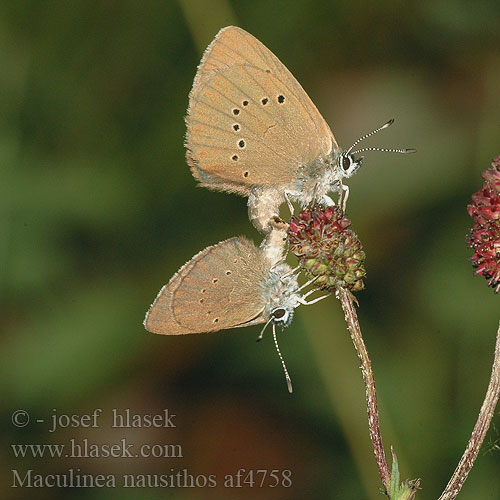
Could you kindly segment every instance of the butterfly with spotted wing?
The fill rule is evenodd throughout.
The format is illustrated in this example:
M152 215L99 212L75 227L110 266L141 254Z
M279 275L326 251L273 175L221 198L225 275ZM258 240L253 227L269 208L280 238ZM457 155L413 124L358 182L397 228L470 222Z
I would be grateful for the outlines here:
M272 231L281 204L286 200L292 209L291 200L304 206L316 201L328 205L333 204L328 192L339 192L339 202L343 191L349 191L342 181L352 176L361 165L362 158L356 159L354 155L363 151L372 150L407 153L416 151L412 149L365 148L353 152L354 147L361 140L389 126L392 120L356 141L348 150L341 150L328 125L302 87L276 56L253 36L239 27L230 26L220 30L205 52L198 69L189 98L186 139L187 159L194 177L205 187L247 196L250 220L259 231L266 233Z

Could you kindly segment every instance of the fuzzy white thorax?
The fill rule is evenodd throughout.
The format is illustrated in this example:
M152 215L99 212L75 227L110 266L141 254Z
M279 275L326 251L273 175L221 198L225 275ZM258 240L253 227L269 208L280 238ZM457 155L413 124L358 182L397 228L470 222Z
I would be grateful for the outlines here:
M299 306L301 296L297 276L291 272L291 267L287 264L283 262L275 265L270 270L268 275L264 281L263 288L266 306L266 316L270 317L274 316L273 323L286 327L291 323L295 308ZM280 313L276 314L279 309Z

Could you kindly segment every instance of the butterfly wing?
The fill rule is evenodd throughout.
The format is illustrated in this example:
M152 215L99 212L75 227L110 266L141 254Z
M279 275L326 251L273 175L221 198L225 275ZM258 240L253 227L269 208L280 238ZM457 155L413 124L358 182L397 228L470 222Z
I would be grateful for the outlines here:
M187 274L194 264L196 258L200 257L207 249L198 254L183 266L179 270L171 279L168 284L164 285L158 294L146 315L143 323L145 328L152 333L163 334L169 334L173 335L194 333L188 329L179 324L175 319L173 313L173 293L182 281L182 277Z
M190 102L186 119L187 127L186 142L188 162L195 177L209 187L248 194L253 186L290 186L295 181L302 166L327 157L338 146L328 125L301 86L278 58L253 36L238 27L231 26L221 30L207 49L198 69L190 96Z
M269 268L260 251L254 244L243 238L232 238L213 246L206 248L185 265L160 292L146 317L145 328L154 333L173 334L202 333L265 322L265 317L261 316L265 306L262 290L262 283Z

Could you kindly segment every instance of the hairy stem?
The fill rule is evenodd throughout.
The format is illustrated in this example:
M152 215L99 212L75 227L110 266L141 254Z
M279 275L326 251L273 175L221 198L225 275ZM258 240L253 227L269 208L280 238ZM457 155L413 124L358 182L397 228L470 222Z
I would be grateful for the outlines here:
M466 448L463 455L447 485L438 500L452 500L456 498L469 474L470 471L473 466L493 416L500 394L500 324L497 335L494 359L489 385L477 420Z
M366 389L367 408L370 436L377 465L380 478L385 488L386 492L390 492L391 474L386 459L381 434L379 420L377 397L374 377L369 356L363 339L351 293L342 288L338 292L338 296L340 300L351 337L361 363L362 373Z

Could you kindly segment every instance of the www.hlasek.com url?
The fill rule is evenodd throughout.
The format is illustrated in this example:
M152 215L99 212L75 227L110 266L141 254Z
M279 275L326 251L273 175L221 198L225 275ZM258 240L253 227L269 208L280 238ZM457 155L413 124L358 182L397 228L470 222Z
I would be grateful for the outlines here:
M234 473L224 475L220 483L216 474L202 474L194 475L189 473L188 469L183 469L176 472L171 468L169 474L125 474L121 475L109 474L84 474L78 469L68 469L64 474L39 474L30 469L21 474L14 468L11 488L111 488L117 487L130 488L164 488L168 487L179 488L211 488L221 485L225 488L272 488L281 487L288 488L292 486L292 470L245 469L241 468Z
M111 444L105 443L93 443L86 438L81 440L70 439L68 444L11 444L13 455L17 458L23 458L27 457L38 458L132 458L184 458L181 444L145 444L137 445L133 443L129 443L125 438L116 443Z

